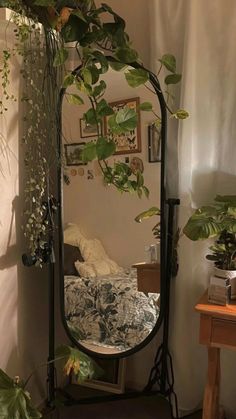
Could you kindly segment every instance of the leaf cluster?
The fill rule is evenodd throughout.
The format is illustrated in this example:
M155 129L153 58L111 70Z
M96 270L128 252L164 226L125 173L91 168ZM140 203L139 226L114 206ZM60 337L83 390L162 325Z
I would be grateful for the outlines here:
M0 415L1 419L36 419L42 417L41 413L33 406L30 395L26 389L28 383L36 371L31 374L26 381L21 381L19 377L15 377L15 379L10 378L4 371L0 369ZM63 360L64 368L64 373L67 375L74 374L78 382L82 382L87 379L97 378L103 375L103 370L97 365L95 361L80 351L72 347L66 345L62 345L57 348L55 360L49 362L53 362ZM49 364L42 364L41 367Z
M203 206L195 211L193 215L189 219L182 232L189 238L194 241L203 240L214 237L218 237L214 246L211 246L212 255L207 255L207 259L214 261L216 266L225 269L236 269L236 195L222 196L217 195L214 203L209 206Z

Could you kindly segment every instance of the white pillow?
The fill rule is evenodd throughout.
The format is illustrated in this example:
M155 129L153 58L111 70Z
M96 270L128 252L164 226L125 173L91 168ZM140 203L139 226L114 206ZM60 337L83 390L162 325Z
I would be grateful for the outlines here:
M103 261L89 262L82 262L76 261L75 264L76 269L80 276L88 278L91 277L101 276L110 274L110 268L108 264L107 264L105 260L101 260Z
M79 247L80 245L80 241L84 239L84 237L81 232L79 226L75 224L69 223L64 231L64 243L65 243L70 245Z
M88 262L95 261L108 258L108 256L105 251L100 240L96 239L86 239L84 238L80 240L80 248L81 254L84 260L84 261Z

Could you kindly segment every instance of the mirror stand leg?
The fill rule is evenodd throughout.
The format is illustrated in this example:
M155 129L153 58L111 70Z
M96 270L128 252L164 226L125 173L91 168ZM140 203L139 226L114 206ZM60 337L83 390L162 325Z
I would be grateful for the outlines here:
M172 277L173 248L174 232L174 226L175 206L180 204L179 199L167 199L168 209L167 243L167 251L165 275L165 287L163 295L164 301L165 312L163 320L163 335L162 344L158 347L152 370L151 370L148 383L144 391L148 392L152 391L154 385L156 384L160 387L158 392L168 399L170 403L172 417L178 419L178 403L177 396L174 390L174 375L172 358L168 348L169 334L169 322L170 300L170 285Z

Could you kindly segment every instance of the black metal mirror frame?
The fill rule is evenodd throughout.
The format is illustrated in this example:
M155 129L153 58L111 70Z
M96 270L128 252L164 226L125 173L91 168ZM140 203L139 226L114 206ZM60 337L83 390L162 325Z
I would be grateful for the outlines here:
M62 323L69 338L76 347L90 356L98 356L99 358L116 359L130 356L144 348L153 338L160 328L165 317L166 310L168 310L169 292L169 282L172 276L168 274L167 265L168 260L167 253L167 214L166 191L166 149L167 127L167 118L166 103L158 80L155 74L150 71L145 69L149 74L150 82L154 89L160 105L161 117L161 173L160 204L161 213L160 220L161 232L160 255L161 272L160 291L160 310L157 322L151 333L140 343L136 346L126 351L114 354L101 354L87 349L76 340L72 335L67 324L65 317L65 308L64 273L64 245L63 222L63 174L61 165L58 166L57 178L58 182L58 205L59 203L58 220L59 271L60 283L60 307ZM61 161L62 153L62 107L63 99L66 89L62 88L60 93L60 97L58 109L58 147L59 161ZM133 63L128 66L135 68L145 68L137 63ZM73 72L74 75L81 71L79 66ZM113 59L108 57L110 61Z

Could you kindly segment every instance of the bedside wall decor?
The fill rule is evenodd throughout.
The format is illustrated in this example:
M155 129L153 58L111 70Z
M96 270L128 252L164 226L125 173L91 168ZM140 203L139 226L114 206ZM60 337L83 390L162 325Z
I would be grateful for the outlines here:
M97 125L88 124L84 119L81 118L79 119L80 123L80 137L82 138L97 137L98 135L98 130ZM99 126L99 135L103 134L102 133L102 128L100 124Z
M82 161L80 157L81 151L85 143L83 142L79 143L64 144L65 151L66 166L75 166L88 164Z
M108 104L116 111L123 109L128 109L133 110L137 113L138 121L137 126L133 129L126 133L118 134L112 134L109 128L108 124L109 116L104 118L104 131L107 136L115 141L116 145L116 152L113 154L124 154L137 153L141 152L141 134L140 119L139 106L140 102L139 98L133 98L129 99L126 99L110 103Z

